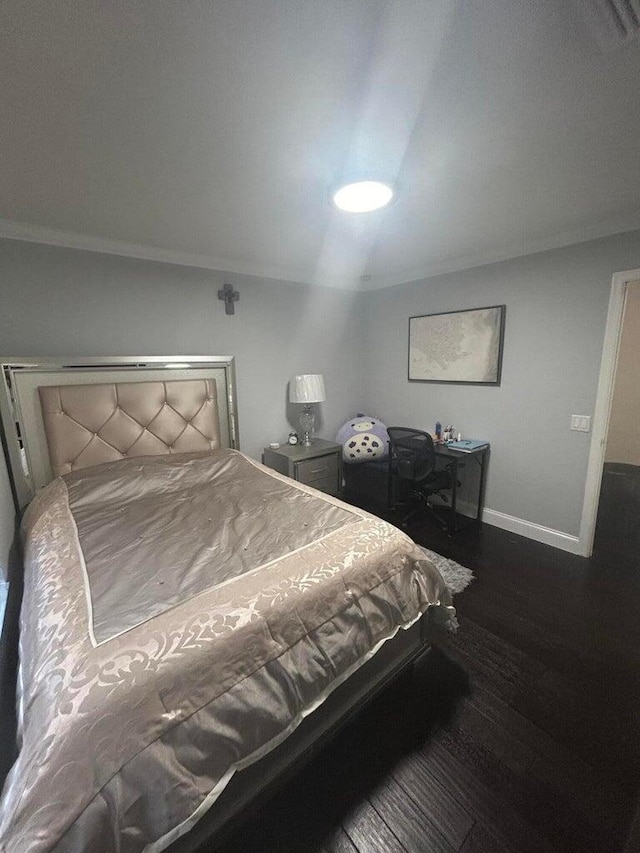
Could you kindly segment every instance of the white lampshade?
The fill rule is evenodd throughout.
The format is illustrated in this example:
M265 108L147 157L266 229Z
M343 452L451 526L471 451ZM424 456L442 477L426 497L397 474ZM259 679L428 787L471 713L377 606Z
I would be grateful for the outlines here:
M294 376L290 382L290 391L289 396L290 402L295 403L307 404L311 403L322 402L326 400L326 392L323 374L305 374Z

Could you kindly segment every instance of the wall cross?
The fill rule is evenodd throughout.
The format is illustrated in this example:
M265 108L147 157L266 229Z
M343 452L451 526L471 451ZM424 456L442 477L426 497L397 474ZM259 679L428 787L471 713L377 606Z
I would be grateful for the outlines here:
M222 289L218 291L218 299L225 301L225 311L227 315L235 314L235 308L234 303L239 301L240 295L238 291L234 291L232 284L224 284Z

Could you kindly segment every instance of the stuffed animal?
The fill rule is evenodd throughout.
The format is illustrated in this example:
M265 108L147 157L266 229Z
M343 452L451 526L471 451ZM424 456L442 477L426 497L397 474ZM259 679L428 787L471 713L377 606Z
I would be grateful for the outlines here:
M357 414L340 428L336 436L336 443L342 444L342 458L345 463L357 463L375 460L380 461L388 456L388 435L386 426L379 419L361 414Z

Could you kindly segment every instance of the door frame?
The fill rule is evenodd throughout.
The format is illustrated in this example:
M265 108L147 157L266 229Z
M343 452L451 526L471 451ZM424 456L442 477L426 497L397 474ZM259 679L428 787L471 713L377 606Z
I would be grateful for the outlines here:
M627 287L629 283L640 279L640 269L636 269L613 274L605 331L599 379L594 412L592 433L587 471L579 536L579 553L588 558L592 554L609 424L622 328Z

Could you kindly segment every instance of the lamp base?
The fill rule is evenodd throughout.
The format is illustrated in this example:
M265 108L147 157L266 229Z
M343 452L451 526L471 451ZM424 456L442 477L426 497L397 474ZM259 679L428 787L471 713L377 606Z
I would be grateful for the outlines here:
M313 408L311 404L305 404L299 418L301 435L301 445L307 447L311 446L313 442L313 433L315 420L315 416Z

